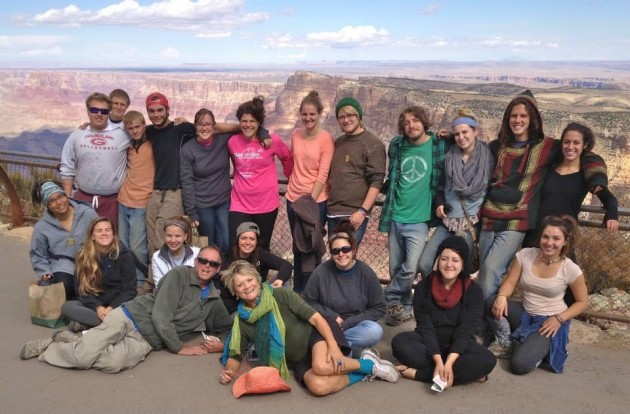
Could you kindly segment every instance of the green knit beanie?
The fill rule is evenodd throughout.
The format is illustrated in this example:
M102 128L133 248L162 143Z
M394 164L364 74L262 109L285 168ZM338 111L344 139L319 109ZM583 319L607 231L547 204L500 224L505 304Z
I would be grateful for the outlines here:
M342 108L346 106L350 106L354 108L358 112L359 118L361 121L363 117L363 112L361 106L358 101L354 98L350 97L345 97L340 100L336 106L336 110L335 113L338 118L338 114L341 109Z

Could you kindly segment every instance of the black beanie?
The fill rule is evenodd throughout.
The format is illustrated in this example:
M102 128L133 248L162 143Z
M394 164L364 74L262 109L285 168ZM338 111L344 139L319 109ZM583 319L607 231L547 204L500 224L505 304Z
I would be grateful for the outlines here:
M463 263L462 270L459 276L460 278L465 279L470 278L470 256L468 244L466 242L462 237L458 236L451 236L441 242L438 248L436 256L434 262L437 261L443 250L447 248L454 251L459 254L462 259Z

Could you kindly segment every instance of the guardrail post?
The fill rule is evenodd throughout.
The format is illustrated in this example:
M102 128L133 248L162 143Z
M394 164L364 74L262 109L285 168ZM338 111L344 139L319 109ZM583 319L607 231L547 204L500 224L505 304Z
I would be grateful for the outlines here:
M11 203L12 219L11 228L24 227L24 216L22 208L19 197L15 188L9 177L1 165L0 166L0 180L5 188L9 197Z

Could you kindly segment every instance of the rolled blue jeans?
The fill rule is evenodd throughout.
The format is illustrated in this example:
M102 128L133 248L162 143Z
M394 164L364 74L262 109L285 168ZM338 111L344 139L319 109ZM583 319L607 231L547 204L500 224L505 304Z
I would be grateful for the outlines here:
M444 226L440 224L435 229L424 249L420 258L418 271L425 277L429 275L432 271L439 246L441 242L450 237L455 235L455 233L449 230ZM468 231L466 231L466 240L469 250L469 255L472 250L472 237Z
M229 246L229 237L228 216L230 203L228 200L226 203L211 207L196 207L196 210L199 217L199 233L204 236L208 237L208 241L209 245L218 245L224 255L228 252Z
M363 320L353 327L344 331L345 336L351 346L352 347L365 348L374 346L379 343L383 335L383 329L378 323L370 320Z
M387 306L392 306L402 302L405 312L412 312L412 285L417 271L420 258L425 247L427 237L429 230L427 223L415 223L411 224L401 223L392 220L388 236L389 252L389 268L391 281L384 291Z
M522 242L525 236L525 232L515 231L501 231L497 232L482 230L479 237L479 252L480 268L478 280L484 294L484 298L497 293L504 275L508 270L510 264L515 254L521 247Z
M141 263L147 266L149 261L148 254L146 221L146 208L135 208L129 207L119 204L119 227L118 232L120 240L128 247ZM139 286L145 281L146 277L140 270L136 269L137 282Z

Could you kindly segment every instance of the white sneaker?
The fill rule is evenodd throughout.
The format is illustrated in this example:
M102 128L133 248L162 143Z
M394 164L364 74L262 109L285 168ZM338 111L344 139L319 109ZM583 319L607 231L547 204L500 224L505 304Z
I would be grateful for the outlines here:
M373 363L372 375L368 377L368 380L373 380L373 378L379 378L379 379L394 383L397 382L400 377L399 373L391 362L381 359L377 355L375 351L369 348L367 348L362 351L361 355L361 359L371 360Z

